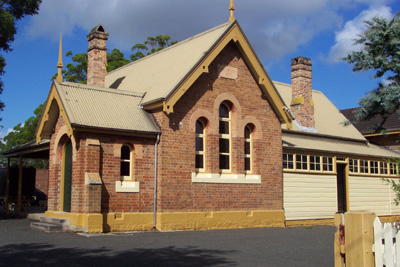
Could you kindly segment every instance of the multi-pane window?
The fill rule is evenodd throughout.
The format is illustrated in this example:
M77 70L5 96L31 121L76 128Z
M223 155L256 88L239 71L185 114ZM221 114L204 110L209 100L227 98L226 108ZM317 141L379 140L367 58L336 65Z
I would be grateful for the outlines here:
M398 167L396 163L391 163L393 162L389 163L390 173L392 175L396 175L398 174L398 170L397 167Z
M220 170L225 171L230 171L231 147L231 110L225 103L221 103L219 110L219 160Z
M359 169L359 164L358 166L359 161L356 159L349 159L349 172L352 173L358 173Z
M331 157L327 157L323 156L322 159L323 157L323 171L333 172L333 158Z
M379 165L378 161L370 161L370 173L373 174L379 174Z
M252 129L250 128L250 124L245 127L244 136L244 140L245 164L245 171L250 173L252 170Z
M313 155L295 154L283 153L283 169L288 170L308 171L313 172L334 172L333 163L333 158L325 156Z
M311 155L310 158L310 171L320 171L321 169L321 158L322 157L318 156Z
M369 166L368 162L370 161L366 160L360 160L360 173L368 173L369 169L368 166L369 168L368 164Z
M120 168L120 172L121 180L124 180L131 179L132 175L132 149L127 145L122 145L121 150Z
M296 169L301 170L308 170L308 159L307 155L296 155Z
M283 168L286 169L294 169L294 155L292 154L283 154Z
M202 121L197 119L196 124L196 130L195 128L196 133L196 137L195 146L196 144L195 166L196 170L200 172L204 172L205 168L205 127Z
M381 160L380 165L380 174L388 174L388 163L386 162L382 162Z

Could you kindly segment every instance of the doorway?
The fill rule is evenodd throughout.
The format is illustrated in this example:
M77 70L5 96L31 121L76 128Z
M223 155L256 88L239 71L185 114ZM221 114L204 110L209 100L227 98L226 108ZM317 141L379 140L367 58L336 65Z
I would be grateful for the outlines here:
M338 212L342 213L347 212L347 207L346 186L346 168L347 164L339 163L338 162L336 166L337 172L337 198Z
M64 159L63 163L64 167L63 176L63 197L62 195L63 201L62 200L63 205L62 210L66 212L70 212L71 210L71 199L72 177L72 146L71 141L68 141L64 148Z

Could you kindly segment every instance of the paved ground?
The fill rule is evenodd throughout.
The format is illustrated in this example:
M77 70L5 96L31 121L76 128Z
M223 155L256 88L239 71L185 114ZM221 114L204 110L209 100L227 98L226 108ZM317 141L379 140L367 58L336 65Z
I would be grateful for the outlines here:
M79 235L72 233L56 233L48 234L30 229L29 225L31 221L27 219L0 219L0 266L45 266L49 265L60 266L154 266L267 266L321 266L325 267L334 266L333 253L333 245L335 228L331 226L302 227L290 228L274 228L198 231L158 232L139 232L120 234Z

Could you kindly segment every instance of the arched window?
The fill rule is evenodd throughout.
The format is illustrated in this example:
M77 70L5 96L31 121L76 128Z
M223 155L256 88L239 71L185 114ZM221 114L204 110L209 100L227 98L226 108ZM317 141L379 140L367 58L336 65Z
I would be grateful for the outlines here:
M205 143L205 125L202 120L197 120L196 123L196 137L195 146L196 144L195 167L197 172L205 172L205 152L206 148Z
M222 102L219 109L219 163L219 167L222 172L229 172L231 168L231 115L231 111L230 107L226 104Z
M133 158L132 160L133 149L129 146L125 144L126 145L122 145L121 150L121 157L120 172L121 180L131 180L132 178L132 170L133 170L132 166Z
M251 125L246 125L244 132L244 143L245 165L245 169L246 173L251 173L253 168L252 167L253 159L252 161L253 147L252 139L253 131Z

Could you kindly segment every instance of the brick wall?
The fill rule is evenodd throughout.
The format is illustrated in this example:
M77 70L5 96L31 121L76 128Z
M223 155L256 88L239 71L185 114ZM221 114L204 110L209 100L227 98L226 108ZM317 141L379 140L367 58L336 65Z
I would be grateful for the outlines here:
M48 191L49 175L49 170L45 169L36 169L36 176L35 187L42 191L43 192L47 195L48 195Z
M231 42L214 61L209 67L209 73L203 74L174 106L174 113L167 115L161 111L155 112L155 116L162 129L159 156L158 210L162 212L171 211L214 211L233 210L282 209L282 165L281 126L270 105L252 76L248 68L235 45ZM195 132L194 124L199 117L206 117L208 123L206 131L206 173L219 173L219 153L218 112L219 104L224 101L228 101L233 104L232 113L232 173L244 174L244 127L249 121L255 125L254 144L254 174L261 174L262 184L227 184L205 183L192 183L191 175L195 170ZM237 69L238 73L237 80L218 77L218 70L223 66L228 66Z

